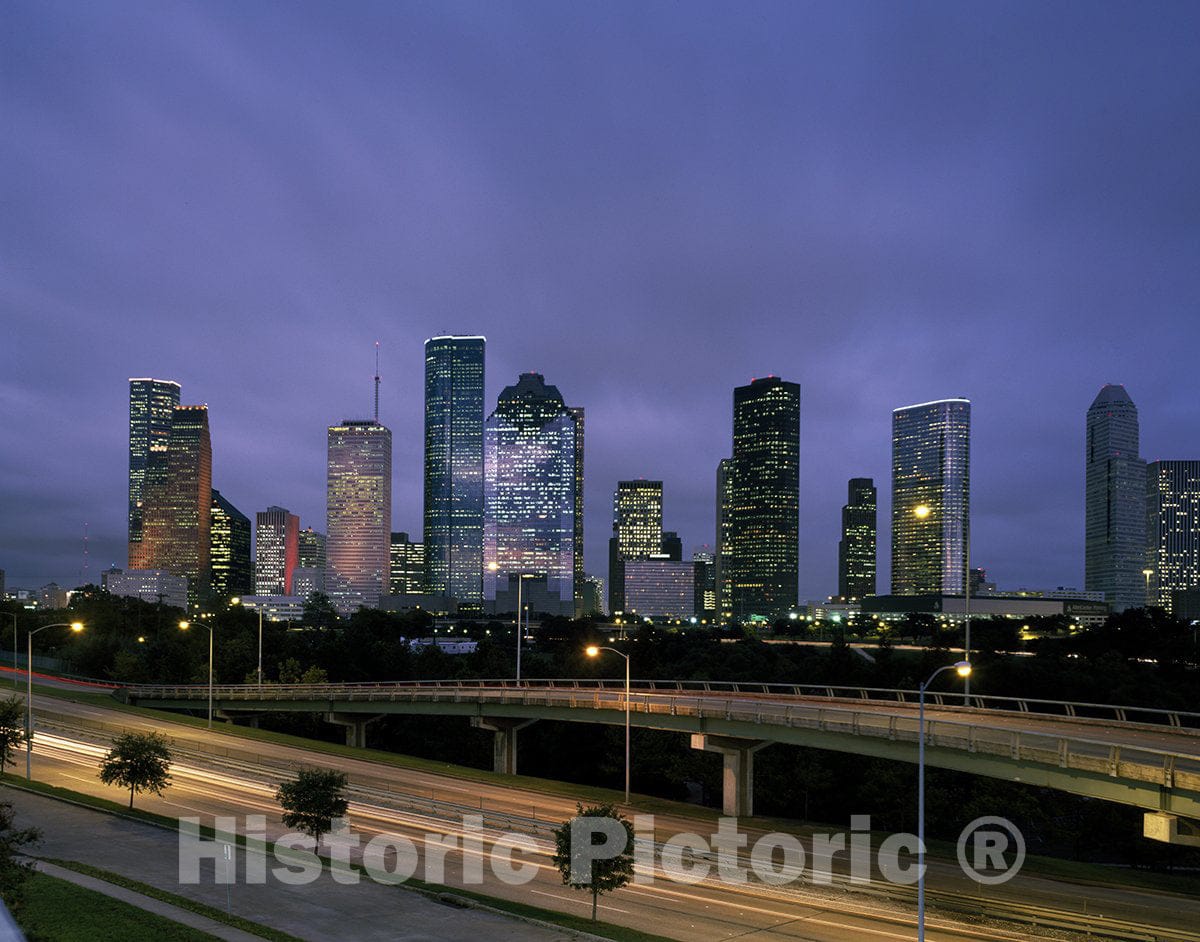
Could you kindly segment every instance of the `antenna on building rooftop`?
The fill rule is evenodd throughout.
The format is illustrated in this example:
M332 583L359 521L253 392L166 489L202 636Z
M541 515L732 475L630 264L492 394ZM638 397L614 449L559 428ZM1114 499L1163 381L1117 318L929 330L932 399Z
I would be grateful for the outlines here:
M380 384L379 365L379 350L380 344L377 340L375 343L375 354L376 364L374 380L374 420L378 424L379 416L379 388Z

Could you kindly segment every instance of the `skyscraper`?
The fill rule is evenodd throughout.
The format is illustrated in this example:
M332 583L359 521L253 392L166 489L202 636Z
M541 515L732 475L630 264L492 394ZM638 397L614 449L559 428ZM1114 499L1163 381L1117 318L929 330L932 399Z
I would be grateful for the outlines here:
M425 563L424 545L420 542L411 541L407 532L392 532L390 539L390 593L395 595L424 593Z
M572 615L575 610L575 546L577 490L576 469L578 424L556 387L547 385L539 373L523 373L516 384L505 388L484 427L484 601L495 602L498 590L507 593L510 580L522 573L544 578L549 599L556 600L560 610L551 614Z
M210 533L210 547L211 587L213 596L221 601L253 593L253 565L251 556L252 528L249 519L214 489L212 495Z
M1149 603L1173 612L1176 594L1200 588L1200 460L1165 460L1147 464L1147 523Z
M733 617L743 621L755 616L771 618L786 614L797 606L798 594L800 386L770 375L733 390L733 448L731 462L730 552L729 571Z
M478 336L446 336L427 339L425 346L424 538L427 591L462 601L479 601L482 588L484 368L485 338Z
M375 607L388 589L391 510L392 442L390 430L374 420L347 420L328 429L327 518L326 556L326 591L339 614L351 614L360 606Z
M716 526L714 562L718 619L724 621L732 617L732 596L731 563L732 552L731 531L733 493L732 486L732 458L723 458L718 463L716 482Z
M139 545L142 539L142 494L147 471L152 455L165 455L174 409L180 402L181 387L178 382L143 378L130 378L129 383L129 403L128 556L130 565L135 566L142 557Z
M326 566L326 538L324 534L307 527L299 531L298 538L298 565L303 568L317 568L324 570Z
M174 407L165 450L153 451L147 467L142 490L142 534L131 569L160 569L188 578L189 603L195 604L207 598L210 585L211 519L212 500L211 445L207 407L200 404Z
M963 594L965 590L969 533L970 481L970 401L965 399L947 399L903 407L893 411L892 470L892 594Z
M1109 384L1100 390L1087 412L1086 425L1085 590L1103 591L1113 612L1146 605L1147 589L1143 571L1146 567L1146 464L1139 456L1139 426L1137 409L1122 385Z
M581 617L585 614L584 529L584 455L585 433L585 407L567 407L567 411L576 421L574 478L575 482L574 544L574 557L575 617Z
M258 512L256 516L256 526L255 595L291 595L293 591L293 573L299 562L299 517L290 513L286 508L271 505L267 510Z
M842 511L842 537L839 543L839 597L859 599L876 594L877 528L877 504L876 489L871 478L853 478L848 483L848 500Z
M609 610L614 613L625 611L624 562L633 559L647 559L661 552L662 531L663 481L627 480L618 482L613 504L613 534L610 539L609 590Z

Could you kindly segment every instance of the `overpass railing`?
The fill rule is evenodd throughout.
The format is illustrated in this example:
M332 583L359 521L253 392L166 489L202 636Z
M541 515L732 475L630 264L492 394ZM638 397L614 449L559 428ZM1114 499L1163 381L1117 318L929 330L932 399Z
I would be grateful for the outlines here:
M961 708L1004 711L1041 716L1159 726L1200 731L1200 712L1137 706L972 694L969 698L960 692L926 691L926 704L940 708ZM296 685L223 685L218 688L220 697L242 699L324 699L414 688L451 689L520 689L624 690L624 680L560 678L514 680L510 679L420 680L381 683L352 683ZM828 685L686 680L632 680L631 688L639 692L659 694L699 693L748 697L847 700L918 706L918 690ZM133 696L149 699L207 697L207 685L135 685L126 688Z

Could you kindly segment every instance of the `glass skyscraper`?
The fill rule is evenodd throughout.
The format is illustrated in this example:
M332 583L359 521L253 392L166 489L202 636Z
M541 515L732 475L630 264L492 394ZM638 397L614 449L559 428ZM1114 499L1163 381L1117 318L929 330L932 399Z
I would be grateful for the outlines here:
M544 578L549 597L558 601L559 611L551 614L573 615L575 608L575 544L578 483L576 477L578 420L565 405L557 387L545 385L544 376L524 372L516 384L505 388L484 427L484 473L483 594L485 601L495 601L498 591L509 592L510 582L521 573Z
M411 541L407 532L392 532L390 539L390 594L399 595L424 593L425 567L424 545L420 542Z
M753 380L749 385L735 388L733 399L733 447L730 467L729 574L733 617L741 622L756 616L773 619L795 609L798 599L799 467L800 385L772 376Z
M130 378L129 383L129 403L128 554L129 564L134 567L141 558L139 546L142 538L142 492L152 455L165 455L175 407L180 403L181 388L178 382L144 378Z
M1149 603L1173 612L1175 594L1200 588L1200 460L1163 460L1147 464L1147 522Z
M859 599L876 594L877 534L877 493L871 478L853 478L848 483L848 500L842 511L842 536L839 546L839 596L844 599Z
M326 590L336 610L343 615L352 614L359 606L375 607L389 586L392 465L392 439L390 430L373 420L346 421L328 429L326 572Z
M424 544L427 592L448 596L460 601L479 601L482 589L484 372L485 338L480 336L446 336L427 339L425 346Z
M253 565L251 555L252 529L250 520L215 489L212 494L210 533L210 548L211 588L214 597L221 600L248 595L253 592Z
M1086 421L1085 590L1103 591L1113 612L1146 605L1147 589L1145 576L1147 539L1146 526L1146 464L1139 456L1139 425L1137 409L1123 386L1109 384L1102 388L1088 409Z
M609 610L614 613L626 610L624 583L624 563L629 560L644 559L661 554L662 535L663 481L627 480L618 482L613 501L613 534L610 540L609 564Z
M965 590L969 531L970 482L970 401L965 399L946 399L899 408L893 411L892 470L892 595L927 594L963 595Z

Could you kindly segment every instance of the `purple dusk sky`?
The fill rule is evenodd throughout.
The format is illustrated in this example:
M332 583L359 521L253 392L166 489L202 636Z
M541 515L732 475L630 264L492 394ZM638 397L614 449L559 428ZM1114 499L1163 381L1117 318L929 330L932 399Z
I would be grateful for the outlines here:
M374 340L382 342L382 421L394 430L394 529L421 532L423 339L438 333L486 334L488 410L520 370L537 370L587 413L586 568L605 575L612 491L618 478L663 478L666 527L680 531L687 550L713 539L715 463L730 451L732 387L771 372L801 384L801 598L835 592L839 514L848 477L873 476L880 488L880 589L889 581L890 410L914 402L963 394L973 400L973 560L1003 587L1082 585L1084 413L1103 382L1124 382L1140 411L1144 457L1200 458L1200 5L1193 3L561 3L67 2L12 0L0 36L0 560L10 587L79 582L84 524L90 525L91 575L126 558L127 377L178 379L186 402L211 406L214 484L247 515L279 503L324 530L325 426L371 412Z

